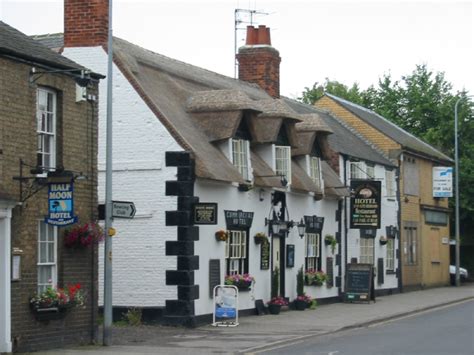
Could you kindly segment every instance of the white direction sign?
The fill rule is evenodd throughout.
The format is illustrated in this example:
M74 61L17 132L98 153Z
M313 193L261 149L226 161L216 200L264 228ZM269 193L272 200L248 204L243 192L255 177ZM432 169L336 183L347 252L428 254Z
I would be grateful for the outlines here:
M117 218L122 218L131 219L135 216L136 210L134 203L130 201L112 201L112 217Z

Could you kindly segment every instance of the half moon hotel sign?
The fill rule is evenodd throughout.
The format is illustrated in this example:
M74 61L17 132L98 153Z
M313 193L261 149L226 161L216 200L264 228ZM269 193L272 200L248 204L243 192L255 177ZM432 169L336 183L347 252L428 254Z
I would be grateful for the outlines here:
M77 222L77 216L74 216L73 181L66 183L49 183L48 190L48 215L45 219L45 223L57 226L65 226Z

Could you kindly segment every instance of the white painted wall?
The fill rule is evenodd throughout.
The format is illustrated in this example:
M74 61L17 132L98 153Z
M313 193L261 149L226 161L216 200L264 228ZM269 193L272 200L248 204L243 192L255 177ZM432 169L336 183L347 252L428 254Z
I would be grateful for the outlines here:
M113 71L113 200L133 201L138 209L134 220L115 219L113 224L118 233L113 239L113 306L165 306L165 299L176 299L176 286L165 286L165 270L176 269L176 257L165 256L165 240L176 240L176 227L165 227L165 211L177 209L177 198L164 196L166 180L176 180L176 168L165 168L165 152L182 150L118 69L115 65ZM107 80L101 80L99 90L99 202L105 203L105 161ZM99 73L107 73L107 55L101 47L65 48L63 55ZM103 290L103 247L99 252L99 303L102 304Z
M379 243L380 236L386 236L386 226L393 225L398 227L398 217L397 215L399 206L395 196L388 197L386 192L385 171L385 167L381 165L376 164L374 168L375 179L382 181L381 215L381 228L377 230L374 246L375 251L374 260L374 266L377 267L377 258L384 258L384 265L386 264L386 246ZM347 200L348 236L347 240L348 250L347 262L349 263L352 257L357 257L358 261L360 260L360 229L350 229L350 203L348 198ZM398 280L395 274L387 274L384 266L384 284L379 285L375 279L375 289L389 289L398 287ZM350 161L346 161L347 184L350 185ZM399 249L399 239L395 239L395 250ZM398 267L398 259L395 259L395 271ZM394 186L397 186L394 180ZM342 161L342 156L340 160Z

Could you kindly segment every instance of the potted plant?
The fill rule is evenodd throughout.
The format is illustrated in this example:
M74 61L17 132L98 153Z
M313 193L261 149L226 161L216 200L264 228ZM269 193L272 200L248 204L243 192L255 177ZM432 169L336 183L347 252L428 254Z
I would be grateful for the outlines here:
M215 237L217 241L227 241L228 237L228 233L224 230L220 229L215 233Z
M306 298L304 290L304 282L305 274L304 276L303 266L301 266L301 267L298 271L296 278L297 297L294 302L295 309L300 310L305 310L307 307L306 302Z
M64 246L67 248L75 248L77 249L90 247L99 243L104 239L104 231L98 224L94 222L90 222L82 225L76 225L71 228L66 229L63 234L64 238Z
M387 240L388 241L386 236L380 236L379 241L380 245L384 245L387 244Z
M305 280L307 285L314 286L322 286L327 279L327 276L323 271L311 269L307 269L305 273Z
M252 285L255 281L254 277L247 273L245 274L240 274L226 275L225 280L225 285L231 285L235 286L241 291L248 291Z
M334 254L336 246L337 246L337 241L335 237L329 234L327 234L324 239L325 243L325 245L330 246L331 246L331 250L333 254Z
M283 297L279 296L275 297L274 297L269 301L267 302L269 311L270 314L277 315L280 313L282 305L283 306L289 305L288 304L288 303Z
M305 310L306 308L310 308L314 300L309 296L304 293L302 295L298 295L295 300L294 303L296 311L297 310Z
M268 238L266 234L262 232L259 232L255 234L254 238L255 244L269 243L268 242Z
M80 283L73 285L69 285L64 288L56 288L48 287L46 290L31 297L29 303L32 311L39 320L60 318L64 316L66 310L71 308L83 306L85 302L85 299Z

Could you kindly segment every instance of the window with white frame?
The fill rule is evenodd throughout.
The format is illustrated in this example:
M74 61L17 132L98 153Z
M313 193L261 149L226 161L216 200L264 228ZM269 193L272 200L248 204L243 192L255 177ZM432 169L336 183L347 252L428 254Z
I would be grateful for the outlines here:
M239 171L245 180L250 180L249 165L249 143L247 140L239 139L232 139L232 152L233 164Z
M350 165L350 178L353 179L364 179L366 178L365 169L365 164L362 162L351 162Z
M393 238L388 237L387 239L386 248L386 269L390 271L394 271L395 265L395 239Z
M386 196L389 198L394 198L396 197L395 180L395 171L393 170L385 170L385 178L386 192Z
M376 230L364 229L360 229L360 262L374 265L374 245Z
M37 93L37 108L36 112L37 118L37 165L40 167L55 167L56 163L56 121L57 117L56 106L57 96L54 91L44 88L38 88Z
M320 159L317 157L312 157L314 156L310 157L310 176L316 186L321 187L321 176L320 163Z
M275 146L275 171L277 175L284 176L289 183L291 183L291 146Z
M228 230L229 236L226 242L225 252L226 262L226 271L228 275L238 274L248 273L247 249L247 232L238 230Z
M49 287L54 287L57 283L57 228L43 222L39 222L38 231L38 292L43 292Z
M320 235L317 233L305 233L305 269L308 270L312 269L316 270L320 269L320 265L319 261L320 257Z

